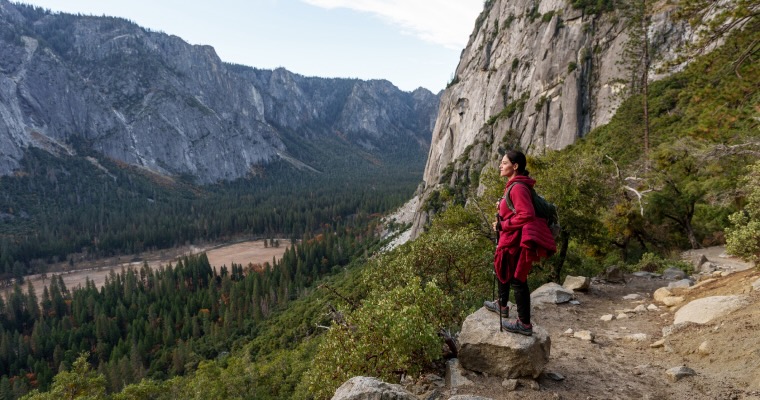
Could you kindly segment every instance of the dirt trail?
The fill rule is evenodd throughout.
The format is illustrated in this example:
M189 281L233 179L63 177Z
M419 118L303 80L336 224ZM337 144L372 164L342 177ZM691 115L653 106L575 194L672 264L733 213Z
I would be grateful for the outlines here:
M541 389L535 390L526 383L509 393L502 385L502 378L467 372L465 376L475 384L461 387L447 395L477 395L494 399L760 399L760 292L752 290L751 284L760 278L760 270L734 259L720 259L713 251L706 255L710 261L721 264L731 264L736 272L688 291L684 291L685 301L678 306L669 308L652 300L653 291L672 282L661 279L628 276L626 284L593 283L589 292L575 294L580 304L543 305L535 307L533 322L548 329L551 339L551 359L537 382ZM654 348L649 346L664 337L662 328L673 324L674 314L678 308L697 298L728 294L748 294L751 304L719 320L702 325L692 325L667 336L662 347ZM656 304L660 310L626 314L629 318L604 321L599 318L606 314L618 315L620 310L632 309L639 305ZM670 382L664 373L668 369L683 365L693 369L697 375ZM575 331L590 330L596 338L591 342L563 334L569 328ZM647 334L645 341L628 341L625 336L637 333ZM565 376L564 380L556 381L549 378L546 372L555 372ZM641 295L640 300L624 300L624 296L635 293ZM709 351L698 351L703 343L709 343Z

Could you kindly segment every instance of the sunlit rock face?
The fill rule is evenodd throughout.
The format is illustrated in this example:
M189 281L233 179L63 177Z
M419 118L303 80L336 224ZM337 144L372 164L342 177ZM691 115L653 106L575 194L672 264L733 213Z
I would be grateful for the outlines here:
M511 148L520 148L528 153L539 154L548 149L560 149L571 144L594 128L608 122L621 102L632 76L622 54L628 39L624 18L614 11L598 15L588 15L571 7L566 0L553 0L537 2L525 0L488 0L462 55L453 80L443 93L433 135L412 236L418 236L430 217L424 210L427 199L433 191L463 179L465 175L495 167L500 154ZM660 65L670 49L674 49L691 35L683 23L673 23L669 17L673 9L661 8L653 18L649 34L655 49L655 64Z

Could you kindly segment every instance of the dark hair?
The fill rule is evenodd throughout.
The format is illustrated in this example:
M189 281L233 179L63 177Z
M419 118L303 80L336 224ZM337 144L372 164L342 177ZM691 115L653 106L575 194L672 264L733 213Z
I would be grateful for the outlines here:
M526 176L530 174L526 167L527 162L525 154L519 151L511 150L506 153L506 156L512 164L517 164L518 168L516 172L520 175Z

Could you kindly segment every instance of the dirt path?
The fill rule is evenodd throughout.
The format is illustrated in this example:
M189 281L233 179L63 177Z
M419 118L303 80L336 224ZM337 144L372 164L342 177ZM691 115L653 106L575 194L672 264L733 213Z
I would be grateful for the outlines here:
M625 284L594 283L588 292L575 294L580 304L543 305L535 307L533 321L548 330L551 338L551 358L538 382L539 389L530 388L528 380L512 393L502 386L502 378L467 372L465 376L475 384L458 388L452 395L476 395L495 399L760 399L760 292L751 290L752 283L760 279L760 270L735 268L736 272L683 293L686 299L681 305L671 308L655 302L652 297L653 291L672 282L661 279L628 276ZM700 325L691 325L667 336L662 346L654 348L649 346L663 338L663 328L673 325L674 314L678 308L697 298L728 294L747 294L751 305L732 313L722 320ZM599 318L606 314L618 315L620 311L656 303L658 310L625 314L629 318L604 321ZM683 365L693 369L697 375L670 382L664 373L668 369ZM596 336L592 342L563 334L568 330L590 330ZM547 376L546 372L555 372L565 376L564 380L556 381ZM647 335L644 341L634 341L625 337L640 333ZM623 299L631 293L642 297L636 300ZM712 262L716 254L707 255Z
M153 269L171 263L184 256L206 252L210 264L218 270L224 265L229 268L233 262L246 266L250 263L255 264L272 263L274 259L279 260L287 249L286 240L280 239L281 247L265 247L263 240L220 245L192 246L146 253L142 254L138 257L129 257L128 262L126 257L115 257L91 261L87 263L85 268L68 271L63 270L68 266L64 264L58 265L56 269L62 271L43 275L39 274L26 276L22 288L26 291L26 281L31 282L38 297L41 298L44 287L48 285L53 275L61 275L67 288L71 289L85 285L87 279L92 280L99 289L104 283L106 278L112 271L116 273L128 268L140 268L145 262ZM6 298L12 288L5 288L0 292Z

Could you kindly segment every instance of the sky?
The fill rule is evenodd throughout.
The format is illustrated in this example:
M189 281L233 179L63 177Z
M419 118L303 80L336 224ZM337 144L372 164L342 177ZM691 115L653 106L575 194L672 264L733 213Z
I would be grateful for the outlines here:
M191 44L212 45L222 61L266 69L283 67L293 72L307 76L370 79L386 79L406 92L423 86L436 94L452 79L462 50L466 45L478 15L484 6L482 0L170 0L22 0L17 2L36 5L57 12L123 17L151 30L178 36Z

